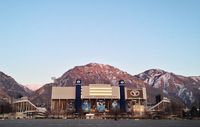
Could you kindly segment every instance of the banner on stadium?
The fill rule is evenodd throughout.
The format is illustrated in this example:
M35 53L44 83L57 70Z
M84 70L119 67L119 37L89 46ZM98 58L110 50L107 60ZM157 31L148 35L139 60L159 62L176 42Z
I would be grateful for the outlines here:
M82 103L82 111L85 112L90 112L91 108L91 104L88 100L84 100Z

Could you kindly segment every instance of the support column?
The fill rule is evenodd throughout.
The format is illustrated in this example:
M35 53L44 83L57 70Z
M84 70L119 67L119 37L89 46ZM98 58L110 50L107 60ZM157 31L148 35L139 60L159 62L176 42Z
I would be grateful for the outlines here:
M81 81L82 80L78 79L76 81L76 90L75 103L75 107L76 113L80 113L81 105Z
M28 102L26 102L26 111L28 111Z
M20 103L20 112L22 112L22 102L18 102Z
M124 89L125 81L124 80L120 80L119 82L120 92L120 110L121 112L125 112L125 87Z

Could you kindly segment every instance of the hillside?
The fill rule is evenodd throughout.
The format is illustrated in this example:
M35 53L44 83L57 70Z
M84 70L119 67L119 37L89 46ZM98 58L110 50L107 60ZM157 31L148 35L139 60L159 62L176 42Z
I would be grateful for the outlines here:
M9 76L2 72L0 72L0 100L7 100L7 101L11 99L12 98L17 98L21 96L30 96L32 93L32 91L28 88L22 85L21 85L14 80L11 76Z

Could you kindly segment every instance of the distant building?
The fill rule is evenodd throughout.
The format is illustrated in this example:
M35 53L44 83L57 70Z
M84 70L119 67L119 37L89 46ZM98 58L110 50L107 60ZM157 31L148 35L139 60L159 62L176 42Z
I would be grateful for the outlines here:
M24 118L45 118L46 108L41 107L37 107L32 103L29 101L27 97L22 97L22 98L14 100L13 105L15 114L15 118L19 119Z
M52 87L51 106L51 111L53 115L62 117L76 113L78 113L82 115L88 116L88 114L93 114L100 117L106 115L115 115L116 113L121 114L128 114L134 117L143 117L145 112L145 108L147 97L146 92L146 88L131 89L124 87L124 86L123 82L119 82L119 86L112 86L109 84L89 84L89 86L81 86L81 82L78 82L75 87Z

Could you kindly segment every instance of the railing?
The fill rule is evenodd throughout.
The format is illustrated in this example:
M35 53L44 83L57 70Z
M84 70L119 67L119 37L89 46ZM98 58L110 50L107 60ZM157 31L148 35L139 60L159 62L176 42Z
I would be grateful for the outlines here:
M148 111L156 111L154 110L158 107L159 108L162 104L162 106L166 103L170 103L170 100L166 98L162 98L164 99L155 105L149 108Z

